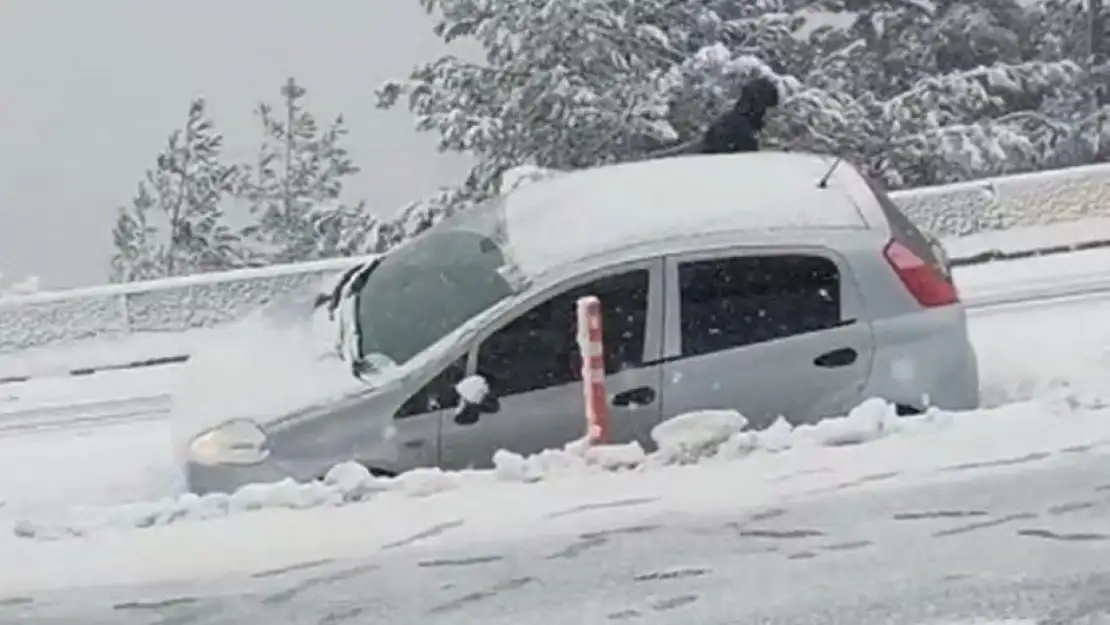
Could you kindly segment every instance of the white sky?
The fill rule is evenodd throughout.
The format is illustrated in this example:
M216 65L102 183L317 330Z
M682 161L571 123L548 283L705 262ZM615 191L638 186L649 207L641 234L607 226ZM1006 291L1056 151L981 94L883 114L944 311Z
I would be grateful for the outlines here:
M433 136L412 131L412 117L404 110L385 112L375 109L374 91L384 78L403 78L415 63L432 59L444 49L431 33L431 22L415 0L196 0L185 2L157 2L149 0L0 0L0 205L0 270L9 281L37 273L47 289L106 282L115 209L127 201L170 132L183 121L190 98L205 96L218 126L228 138L229 156L250 156L260 133L251 112L260 100L277 101L280 84L292 74L309 90L309 107L322 119L344 112L352 132L348 144L363 172L348 189L387 212L437 186L456 180L467 167L462 157L435 154Z

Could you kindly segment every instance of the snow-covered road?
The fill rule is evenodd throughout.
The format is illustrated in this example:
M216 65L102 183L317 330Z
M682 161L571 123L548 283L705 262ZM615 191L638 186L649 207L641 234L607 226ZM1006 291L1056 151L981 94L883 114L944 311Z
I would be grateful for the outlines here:
M803 449L633 475L599 475L534 484L480 482L430 496L374 500L337 509L243 513L235 517L44 544L23 542L7 556L22 563L21 579L0 578L11 597L0 601L0 622L106 623L552 623L965 623L1006 617L1042 623L1104 623L1110 615L1106 562L1110 561L1110 413L1042 408L983 415L981 423L956 423L852 447ZM48 575L55 592L20 592Z

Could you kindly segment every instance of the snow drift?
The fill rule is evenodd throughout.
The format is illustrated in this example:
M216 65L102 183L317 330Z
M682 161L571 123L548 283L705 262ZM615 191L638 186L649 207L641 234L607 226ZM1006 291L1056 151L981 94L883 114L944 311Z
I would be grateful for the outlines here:
M335 466L322 481L299 483L289 479L276 483L246 485L232 494L184 495L153 501L109 507L72 508L55 517L20 519L13 528L18 537L39 540L54 540L77 537L104 529L145 528L189 521L200 521L266 509L304 509L362 504L389 497L420 498L462 488L509 483L528 484L580 478L604 473L655 471L688 464L739 462L754 454L781 452L797 448L832 447L866 443L892 435L945 426L953 416L937 410L918 417L897 417L893 406L879 399L869 399L843 417L795 427L782 418L763 431L746 431L747 420L736 411L714 410L687 413L656 426L651 435L658 449L649 455L637 444L590 446L579 440L560 450L549 450L527 457L500 449L494 457L494 470L447 472L434 469L418 469L394 478L373 477L363 466L350 462Z

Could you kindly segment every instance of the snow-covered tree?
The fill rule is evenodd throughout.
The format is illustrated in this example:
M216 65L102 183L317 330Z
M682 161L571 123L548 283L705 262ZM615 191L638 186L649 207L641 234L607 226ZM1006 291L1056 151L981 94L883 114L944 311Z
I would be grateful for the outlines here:
M487 197L486 193L479 192L475 177L471 176L460 188L444 187L404 206L390 219L375 222L364 228L353 229L348 237L359 240L355 253L381 253L421 233L449 216L467 208ZM505 196L531 184L558 176L562 171L529 165L512 168L501 173L493 185Z
M502 170L526 162L558 169L572 169L621 159L660 142L669 142L677 138L666 118L666 104L652 86L660 73L683 57L663 29L662 1L574 0L541 3L480 0L423 0L426 7L443 15L435 30L448 41L465 36L479 39L487 53L486 63L476 64L449 55L415 69L408 81L387 83L380 92L380 106L391 107L404 95L417 116L417 128L439 133L441 150L476 153L480 160L475 176L490 185Z
M1091 0L1034 0L1025 5L1026 20L1028 24L1028 35L1023 41L1026 54L1031 58L1049 61L1067 59L1078 60L1087 58L1091 51L1092 43L1089 37L1091 17L1088 10Z
M390 219L379 224L372 230L373 246L370 250L374 252L384 252L410 238L414 237L451 215L489 197L490 193L478 185L476 177L472 176L459 188L444 187L404 206Z
M1075 89L1060 92L1047 98L1036 111L1026 111L1014 116L1013 123L1019 123L1037 137L1038 144L1043 153L1043 167L1059 167L1094 162L1104 162L1110 158L1110 107L1110 67L1107 63L1105 32L1106 18L1103 3L1086 0L1035 0L1026 7L1030 29L1026 42L1030 56L1039 60L1054 61L1066 59L1073 61L1087 70L1087 81ZM1090 14L1093 7L1097 14Z
M141 280L154 279L165 275L165 268L160 258L160 246L158 242L158 229L150 223L148 217L152 210L156 209L156 203L145 182L140 182L136 193L129 207L122 207L117 210L117 219L113 234L114 245L116 250L111 262L111 282L127 282Z
M281 106L276 110L268 104L261 104L256 111L262 125L263 137L256 162L246 168L248 172L240 189L240 195L248 201L259 222L245 231L248 237L261 244L261 252L270 262L289 262L333 256L349 252L343 233L373 221L362 203L352 205L341 202L344 181L359 170L342 144L348 132L341 114L325 127L321 127L315 116L305 108L306 89L290 77L280 90Z
M1108 84L1090 57L1092 49L1088 0L935 0L845 0L844 7L855 12L856 18L849 29L826 29L814 33L815 46L828 51L840 46L845 52L838 67L818 55L802 78L807 84L826 87L832 84L857 96L870 91L883 100L900 101L902 94L920 93L919 85L942 78L952 85L946 97L934 98L918 107L918 112L942 111L965 90L967 98L983 98L979 84L948 80L944 76L988 77L989 106L966 107L956 101L957 119L939 127L924 117L915 118L923 133L891 135L902 152L888 159L900 169L889 177L903 185L943 182L988 174L1065 166L1104 160L1101 121L1106 116L1095 103L1100 84ZM940 159L929 152L949 155Z
M1016 0L760 0L742 3L713 0L573 0L557 3L510 2L506 0L421 0L427 9L439 15L435 30L445 40L472 36L487 50L486 62L479 65L448 56L417 68L407 81L385 84L378 104L389 108L405 96L420 129L438 133L441 149L473 153L479 163L458 195L464 202L497 191L499 173L522 163L566 170L635 158L664 143L697 137L714 117L731 105L743 84L759 74L777 82L784 97L763 135L767 147L833 153L849 157L894 186L929 184L1033 169L1085 158L1062 155L1059 127L1090 125L1090 112L1077 121L1072 101L1090 77L1085 65L1067 54L1038 53L1024 42L1039 32L1065 32L1065 28L1044 26ZM834 24L805 29L817 9L849 16L847 26ZM1066 23L1068 12L1043 8Z
M117 250L112 262L112 280L125 281L227 269L241 265L245 259L239 236L225 222L221 205L226 195L233 190L238 174L237 168L220 163L223 138L207 115L205 101L198 99L191 103L184 128L173 132L153 168L147 171L130 206L120 208L113 236Z

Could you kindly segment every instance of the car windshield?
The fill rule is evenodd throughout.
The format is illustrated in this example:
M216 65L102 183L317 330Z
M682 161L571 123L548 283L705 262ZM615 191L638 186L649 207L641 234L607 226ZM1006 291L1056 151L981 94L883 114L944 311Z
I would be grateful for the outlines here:
M393 364L403 364L476 315L520 290L524 283L513 278L516 272L507 249L501 200L494 200L451 218L387 255L368 278L359 293L357 313L360 352L363 358L379 360L383 357Z

